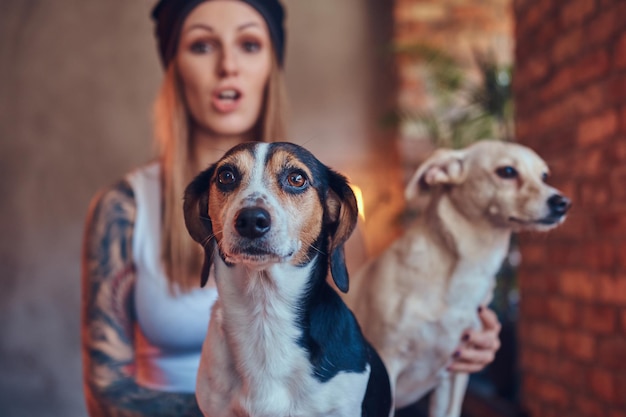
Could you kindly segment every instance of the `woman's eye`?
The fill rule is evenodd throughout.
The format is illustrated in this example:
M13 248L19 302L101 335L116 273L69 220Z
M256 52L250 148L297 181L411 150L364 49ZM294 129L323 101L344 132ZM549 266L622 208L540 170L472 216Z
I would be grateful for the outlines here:
M193 53L199 54L203 54L212 52L214 50L214 46L211 42L203 41L198 41L193 43L192 42L190 49Z
M255 53L261 50L261 45L259 42L255 41L245 41L243 42L242 43L242 47L244 51L250 53Z
M510 166L506 166L496 169L496 174L500 177L506 179L512 179L517 177L518 176L518 172L517 171L514 167Z
M287 180L289 184L293 187L300 188L304 187L306 185L307 181L305 176L298 172L293 172L288 175Z
M219 173L218 178L219 183L224 185L228 185L232 184L236 181L236 177L234 173L230 170L224 170Z

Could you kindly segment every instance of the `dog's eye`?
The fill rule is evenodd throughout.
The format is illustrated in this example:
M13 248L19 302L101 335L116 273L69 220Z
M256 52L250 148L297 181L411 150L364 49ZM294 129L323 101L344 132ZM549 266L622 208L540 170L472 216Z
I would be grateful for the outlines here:
M235 176L234 172L228 169L223 169L218 175L218 180L220 184L227 185L233 184L236 180L236 176Z
M301 173L297 171L294 172L290 173L289 173L287 177L288 184L292 186L292 187L301 188L305 186L307 182L306 177Z
M517 170L511 166L506 166L496 169L496 174L500 177L506 179L510 179L515 178L519 175L518 174Z
M542 180L543 182L547 182L549 177L549 174L546 172L545 171L542 175Z

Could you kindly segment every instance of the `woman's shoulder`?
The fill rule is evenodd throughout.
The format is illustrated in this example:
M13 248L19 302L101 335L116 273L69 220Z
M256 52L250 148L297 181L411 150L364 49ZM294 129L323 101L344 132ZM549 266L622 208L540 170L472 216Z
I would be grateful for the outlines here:
M120 214L134 211L136 204L136 189L143 183L147 181L158 181L160 177L160 166L155 160L136 168L130 171L120 178L111 184L99 190L92 199L89 212L92 213L103 210L116 212Z
M136 203L133 189L127 178L121 178L112 184L99 190L92 199L89 206L87 217L87 221L88 227L100 229L105 228L114 223L133 223L136 209Z

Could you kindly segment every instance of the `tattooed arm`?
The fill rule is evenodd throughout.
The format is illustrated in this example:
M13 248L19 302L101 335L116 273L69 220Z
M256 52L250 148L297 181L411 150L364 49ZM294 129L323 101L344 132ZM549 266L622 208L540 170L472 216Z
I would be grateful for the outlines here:
M82 350L84 374L83 379L88 409L90 417L191 416L201 416L193 394L181 394L161 392L138 386L134 379L135 369L133 339L134 316L132 306L132 294L135 282L135 274L132 262L132 236L136 209L132 188L125 182L120 182L117 186L97 196L93 201L88 215L82 253Z

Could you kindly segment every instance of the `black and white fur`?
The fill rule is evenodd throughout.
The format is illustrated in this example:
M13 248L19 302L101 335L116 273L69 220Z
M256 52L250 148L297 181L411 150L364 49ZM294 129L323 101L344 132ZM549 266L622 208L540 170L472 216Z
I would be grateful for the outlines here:
M324 165L302 147L288 143L254 143L237 145L215 164L199 175L186 189L184 211L188 231L206 250L201 284L206 284L210 269L213 264L219 297L212 311L208 334L203 346L195 396L204 415L212 417L352 416L385 417L391 413L391 393L387 372L377 353L364 338L352 313L326 280L329 269L338 288L345 292L348 288L348 276L344 261L343 246L355 227L357 217L356 200L345 178Z

